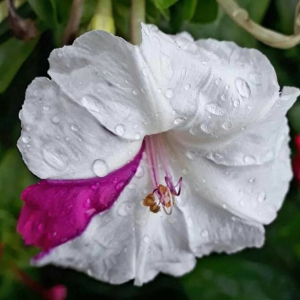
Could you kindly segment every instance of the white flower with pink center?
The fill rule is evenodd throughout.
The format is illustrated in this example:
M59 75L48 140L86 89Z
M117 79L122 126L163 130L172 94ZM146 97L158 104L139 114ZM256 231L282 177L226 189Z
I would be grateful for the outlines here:
M51 80L44 78L35 79L26 92L26 99L20 115L23 130L18 146L29 169L43 180L25 190L22 195L24 203L18 227L26 242L42 248L41 254L33 260L35 265L42 266L50 263L82 271L97 279L117 284L133 279L137 285L150 281L160 272L180 276L192 270L198 258L213 252L233 253L247 247L261 247L264 241L264 226L274 220L288 190L291 174L288 127L285 115L300 93L297 88L285 87L280 94L275 71L267 58L257 50L240 48L235 43L212 40L193 40L189 34L167 35L150 25L142 25L142 45L133 46L122 39L101 31L85 33L70 46L54 50L49 59Z

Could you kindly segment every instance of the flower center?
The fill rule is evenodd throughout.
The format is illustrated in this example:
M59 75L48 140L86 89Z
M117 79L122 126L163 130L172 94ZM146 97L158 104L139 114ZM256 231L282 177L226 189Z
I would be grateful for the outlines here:
M163 146L161 134L155 134L157 135L145 136L146 153L150 169L151 180L153 185L153 191L144 198L143 203L145 206L149 207L151 212L156 213L160 211L162 206L165 213L169 215L172 213L172 207L175 203L174 197L180 195L182 183L182 176L179 180L176 185L173 183L172 176L170 172L166 157L165 150ZM164 174L165 185L160 183L160 175L159 164L161 164L163 168Z

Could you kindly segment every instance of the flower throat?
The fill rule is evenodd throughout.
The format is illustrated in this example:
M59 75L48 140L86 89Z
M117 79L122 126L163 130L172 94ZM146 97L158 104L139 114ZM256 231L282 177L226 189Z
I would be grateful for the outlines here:
M172 213L172 208L175 203L174 197L180 195L182 183L182 176L179 180L176 185L173 182L171 174L167 163L165 150L163 146L161 137L160 133L155 135L147 136L145 138L146 153L150 170L151 180L154 188L152 192L145 197L143 201L143 205L149 207L150 211L154 213L158 213L162 207L165 213L169 215ZM161 164L165 175L164 179L165 181L165 185L160 183L160 177L159 164Z

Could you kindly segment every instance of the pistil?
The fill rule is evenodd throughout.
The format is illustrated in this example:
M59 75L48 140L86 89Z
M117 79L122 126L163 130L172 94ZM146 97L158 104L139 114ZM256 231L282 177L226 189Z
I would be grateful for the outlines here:
M175 204L175 197L180 195L182 183L182 176L176 185L173 182L172 176L169 167L165 150L163 146L161 134L156 135L148 136L145 138L146 150L147 157L150 170L150 173L153 186L153 191L144 198L143 203L145 206L149 207L150 211L154 213L158 213L162 207L165 213L169 215L172 213L172 208ZM165 185L160 183L160 179L159 163L162 165L164 174Z

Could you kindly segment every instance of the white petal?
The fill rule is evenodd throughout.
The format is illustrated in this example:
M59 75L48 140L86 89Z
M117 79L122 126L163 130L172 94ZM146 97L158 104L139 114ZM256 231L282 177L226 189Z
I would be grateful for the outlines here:
M254 165L236 166L230 166L215 162L202 156L187 146L169 137L170 146L177 155L177 159L173 161L172 166L176 166L181 168L176 170L176 177L183 173L183 179L187 186L197 191L199 198L199 214L203 200L213 203L215 206L228 211L241 219L263 224L267 224L274 220L276 213L281 206L289 187L289 183L292 177L290 161L290 153L287 136L281 143L281 147L275 157L275 151L271 160L260 165ZM196 206L191 202L188 195L186 198L188 208ZM261 146L258 143L257 148Z
M174 131L171 133L174 139L176 139L192 153L200 155L209 159L219 164L230 166L260 165L272 160L277 157L279 152L286 143L288 136L289 129L285 115L288 109L293 105L300 93L298 88L285 87L280 96L272 107L259 119L246 127L238 128L234 128L230 122L225 122L222 129L218 129L218 134L213 139L207 138L195 131L188 133L184 130L180 131ZM228 136L223 136L225 132Z
M160 213L156 214L150 213L148 208L142 206L142 199L153 189L150 182L148 167L144 159L136 176L126 188L112 208L106 212L95 216L89 226L81 236L56 248L35 263L39 266L51 263L67 267L71 267L84 272L97 279L111 283L119 284L134 278L137 285L150 281L160 272L177 276L183 275L193 269L195 262L194 256L190 251L185 223L182 213L177 209L170 218Z
M181 119L180 126L186 129L190 129L204 139L214 139L216 135L221 136L231 133L223 128L223 123L227 122L233 132L254 122L266 113L273 105L278 97L278 85L274 69L266 57L255 49L243 49L233 43L221 42L213 40L192 42L185 39L168 36L150 26L143 26L143 41L141 45L141 50L154 75L158 86L169 100L177 119Z
M91 112L100 122L104 126L124 138L133 139L142 139L145 135L164 131L174 126L169 103L159 92L152 74L152 69L145 61L139 47L134 46L120 38L101 31L92 31L81 36L70 46L55 50L51 54L49 59L50 65L49 73L52 78L71 99Z
M135 156L141 146L141 141L137 141L129 142L118 137L103 127L94 116L84 108L79 106L65 95L55 83L45 78L37 78L29 87L26 93L26 99L21 112L20 116L22 123L22 134L18 142L18 146L29 169L36 175L41 178L54 178L65 179L79 178L102 177L122 166Z
M264 239L264 228L256 222L235 219L233 214L217 207L209 201L198 191L191 190L186 181L182 196L176 199L176 205L170 217L161 212L157 214L150 213L148 208L141 206L142 199L154 188L150 185L149 171L145 158L141 165L141 168L137 175L126 188L111 210L96 216L83 234L75 240L64 244L54 249L34 264L42 266L50 263L82 271L97 279L111 283L119 284L134 278L136 286L151 280L160 272L176 276L181 276L192 270L196 263L195 256L200 256L206 255L213 251L231 253L247 247L260 247Z

